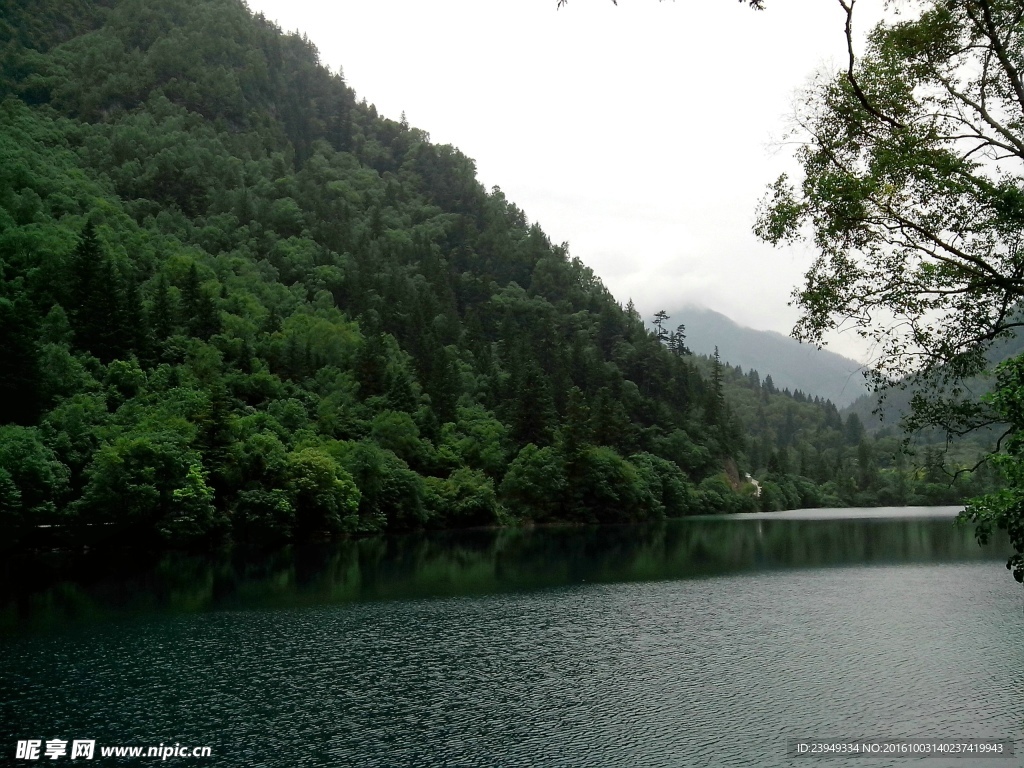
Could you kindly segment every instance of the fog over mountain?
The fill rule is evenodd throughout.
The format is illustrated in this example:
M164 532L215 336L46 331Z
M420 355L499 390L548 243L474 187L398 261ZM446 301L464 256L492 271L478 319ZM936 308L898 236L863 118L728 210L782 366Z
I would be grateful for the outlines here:
M776 332L757 330L740 325L719 312L693 305L670 311L667 326L673 329L684 323L688 347L696 354L712 354L717 344L722 362L758 370L762 378L770 374L775 385L781 389L800 390L807 394L830 399L839 407L846 406L867 392L862 364L833 352L802 343Z

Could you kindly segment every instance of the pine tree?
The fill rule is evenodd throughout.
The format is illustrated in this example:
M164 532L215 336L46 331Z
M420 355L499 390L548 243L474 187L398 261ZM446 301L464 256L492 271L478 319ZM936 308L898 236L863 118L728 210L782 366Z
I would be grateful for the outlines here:
M587 405L582 391L578 387L574 387L569 391L565 422L559 431L558 446L569 465L578 460L580 456L587 446L591 444L592 436L590 410Z
M196 265L194 261L190 266L182 291L181 311L183 316L181 320L189 335L203 339L208 339L220 330L220 321L215 303L201 285Z
M528 356L525 363L520 370L515 382L512 434L515 441L521 445L532 443L541 446L550 444L556 415L553 398L549 381L535 361Z
M111 263L100 246L92 219L85 225L72 259L71 270L71 317L74 329L76 346L95 355L105 362L114 358L121 349L121 330L117 321L119 317L119 298L122 291Z
M134 334L126 329L124 307L126 295L126 288L111 260L99 251L98 261L93 261L91 253L83 253L80 263L80 281L75 292L80 298L81 303L74 308L76 346L88 351L105 363L126 356Z
M150 359L150 341L151 335L148 320L143 305L140 287L137 278L132 273L124 283L124 294L119 306L118 324L121 332L121 347L119 357L135 354L140 360Z
M12 300L0 295L0 379L0 424L11 422L25 424L33 424L38 414L39 404L38 388L39 372L36 341L38 330L38 321L30 302L18 295Z
M685 341L686 337L684 324L679 324L675 331L670 337L669 342L669 349L678 357L688 356L692 354L691 350L686 346Z
M653 322L656 330L655 334L660 343L666 343L669 338L669 332L664 328L664 324L669 318L669 316L665 310L661 310L655 314Z
M82 309L95 289L99 279L99 272L102 256L93 221L90 217L83 230L71 260L71 283L70 290L71 318L77 325L80 321Z
M160 345L172 334L174 323L174 310L167 280L164 274L160 272L153 301L153 307L151 313L151 324L155 341Z
M723 369L717 344L712 358L711 379L711 386L708 392L707 413L709 423L719 425L724 424L725 408L725 399L723 381Z
M439 346L434 355L426 388L439 421L443 423L455 421L456 413L456 406L461 390L460 374L456 354L453 347Z

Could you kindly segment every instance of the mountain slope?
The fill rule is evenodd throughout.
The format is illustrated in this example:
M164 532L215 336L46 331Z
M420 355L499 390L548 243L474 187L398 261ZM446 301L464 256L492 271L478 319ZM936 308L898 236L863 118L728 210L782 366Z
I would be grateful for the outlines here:
M696 354L712 354L716 345L723 361L747 369L754 368L764 378L769 375L777 388L796 391L830 400L841 409L866 392L861 364L826 349L818 349L772 331L761 331L742 326L723 315L710 309L688 306L669 313L671 318L667 325L673 328L680 323L685 324L686 344Z
M226 540L268 543L338 534L536 522L608 523L658 520L666 516L790 506L815 498L813 480L793 480L799 433L835 433L832 404L801 403L819 412L805 418L773 398L772 386L665 347L631 309L622 309L593 272L552 241L497 189L484 190L468 157L404 123L385 119L321 64L311 43L249 13L242 0L0 0L0 531L0 546L203 546ZM757 498L742 472L772 470L778 491ZM838 451L815 469L823 479L854 460ZM742 378L734 412L730 410L724 375ZM840 501L872 486L846 484L826 492ZM750 445L736 411L757 422Z
M226 537L263 542L332 534L534 521L612 522L751 508L754 501L713 480L739 449L734 432L724 430L717 398L692 361L664 349L636 316L622 309L592 272L551 240L497 189L483 189L470 159L406 124L382 118L320 63L313 45L250 13L241 0L106 0L102 3L4 0L0 60L0 398L0 522L7 546L34 539L45 524L75 545L109 537L146 544L196 544Z

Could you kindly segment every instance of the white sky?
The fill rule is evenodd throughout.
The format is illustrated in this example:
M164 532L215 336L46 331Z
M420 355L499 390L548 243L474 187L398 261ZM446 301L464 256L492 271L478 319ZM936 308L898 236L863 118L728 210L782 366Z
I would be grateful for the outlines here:
M496 185L556 242L568 241L571 253L593 268L621 303L632 297L646 320L658 310L698 302L749 326L788 333L797 315L786 303L813 256L808 245L778 250L759 242L751 232L756 206L767 184L785 170L797 171L790 148L778 148L796 92L817 69L845 64L844 15L837 3L826 0L767 0L768 10L759 13L734 0L620 0L574 0L558 11L555 0L249 0L250 9L278 22L287 31L301 30L318 46L323 63L335 71L341 66L349 85L393 120L404 111L410 124L428 132L435 143L451 143L476 161L480 179L487 188ZM859 340L842 334L829 345L837 352L863 359Z

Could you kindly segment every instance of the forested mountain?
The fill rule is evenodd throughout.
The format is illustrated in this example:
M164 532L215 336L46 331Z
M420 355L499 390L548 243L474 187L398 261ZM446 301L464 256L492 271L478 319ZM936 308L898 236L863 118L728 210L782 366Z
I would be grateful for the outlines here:
M864 425L869 435L882 440L902 434L906 418L912 415L914 399L920 396L948 398L952 401L979 400L990 395L997 381L993 374L973 376L955 384L955 395L951 387L942 383L940 375L932 376L933 386L928 386L913 377L907 377L894 386L883 391L882 396L874 393L859 398L843 410L846 415L856 415ZM1005 440L1007 425L996 418L968 431L950 431L934 426L914 430L905 439L918 454L954 467L969 465L978 457L996 453L1001 442ZM1024 349L1024 336L1010 335L998 341L984 353L990 370L995 370L997 366L1018 356Z
M977 463L986 448L970 443L960 444L952 454L935 445L906 446L901 431L892 429L871 436L857 413L842 414L832 401L798 391L777 388L770 374L761 379L758 370L731 366L714 357L699 357L697 363L724 393L727 424L742 425L744 448L740 460L759 482L761 492L756 504L760 509L773 510L802 507L829 507L954 504L999 486L998 474L985 463L973 472L956 472Z
M740 325L723 314L707 308L690 305L669 312L671 325L684 324L687 346L696 354L711 355L717 346L722 359L734 365L758 370L762 376L770 374L776 386L782 389L799 390L830 400L842 409L867 392L862 364L827 349L821 349L776 332L758 330Z
M857 414L864 422L869 431L874 433L887 428L894 429L900 425L902 419L911 412L911 402L915 394L922 387L910 377L901 381L899 385L886 390L884 397L880 400L877 394L868 394L860 397L848 406L849 412ZM993 370L1001 363L1011 360L1024 352L1024 336L1014 335L998 340L985 354L989 369ZM959 384L965 397L980 398L991 391L995 380L993 375L974 376ZM928 438L937 441L945 441L946 435L940 430L932 430Z
M763 464L786 486L791 455L746 439L744 401L727 402L723 369L648 331L632 306L622 309L590 269L551 240L497 189L483 190L470 159L417 129L382 116L323 66L310 42L250 13L239 0L1 0L0 5L0 470L0 522L8 546L57 532L65 543L191 544L226 538L262 542L329 534L542 521L601 522L653 520L663 516L799 505L812 495L773 492L758 499L739 473Z

